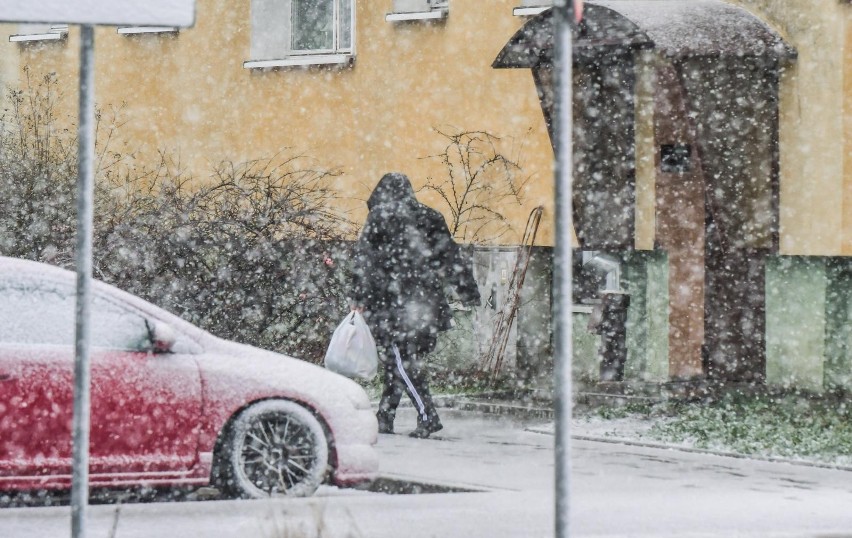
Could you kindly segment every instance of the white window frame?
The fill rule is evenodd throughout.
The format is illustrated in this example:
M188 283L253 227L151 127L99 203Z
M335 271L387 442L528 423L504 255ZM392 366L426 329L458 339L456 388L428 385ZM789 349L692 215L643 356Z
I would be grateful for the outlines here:
M532 16L537 15L550 8L554 5L552 0L521 0L521 5L513 9L513 16Z
M449 0L420 0L415 2L410 0L393 0L393 11L386 14L385 19L388 22L399 22L423 20L439 20L447 18L449 13ZM416 7L416 4L422 4L422 7Z
M68 24L50 24L46 25L36 24L23 24L19 26L19 33L10 35L9 41L21 43L25 42L46 41L54 41L66 39L68 34Z
M243 67L249 69L259 69L281 67L293 67L317 65L350 65L354 61L356 34L356 0L349 0L350 18L349 32L350 38L349 46L341 46L340 42L342 21L341 0L327 0L333 3L333 14L332 49L291 49L293 27L292 12L292 0L252 0L251 36L252 44L251 59L244 62ZM255 41L263 40L263 32L273 33L279 42L273 46L274 51L260 49L271 48ZM275 17L263 17L262 14L270 11L277 12ZM256 28L255 24L262 24L264 28ZM255 13L256 8L261 11Z

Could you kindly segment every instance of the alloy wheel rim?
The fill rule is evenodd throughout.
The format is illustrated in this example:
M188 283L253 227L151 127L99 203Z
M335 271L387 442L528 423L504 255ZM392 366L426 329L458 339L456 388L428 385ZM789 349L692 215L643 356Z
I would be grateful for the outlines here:
M289 416L274 415L259 417L252 421L246 431L240 453L240 465L252 485L269 494L285 493L291 490L311 475L316 464L315 443L310 430L298 421Z

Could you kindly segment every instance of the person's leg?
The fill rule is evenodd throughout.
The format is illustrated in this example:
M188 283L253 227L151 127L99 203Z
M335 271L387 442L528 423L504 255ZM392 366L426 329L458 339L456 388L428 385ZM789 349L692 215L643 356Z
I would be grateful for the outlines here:
M396 361L392 351L386 347L379 347L381 353L380 368L380 375L382 375L383 387L377 417L379 433L394 433L393 427L396 411L401 399L402 394L405 392L405 386L397 371Z
M428 437L429 434L442 429L438 414L429 390L426 372L423 363L423 358L434 346L434 339L419 342L417 341L394 345L392 349L396 363L396 370L398 375L404 383L404 387L410 398L418 416L418 426L410 435L416 437Z

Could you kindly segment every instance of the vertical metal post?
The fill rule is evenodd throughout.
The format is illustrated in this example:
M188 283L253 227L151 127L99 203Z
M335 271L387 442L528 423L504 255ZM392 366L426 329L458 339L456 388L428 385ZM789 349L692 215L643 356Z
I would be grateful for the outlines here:
M555 0L553 9L555 58L554 62L555 112L553 117L556 155L555 172L555 247L553 267L553 296L555 403L555 538L567 538L570 534L570 490L571 466L570 433L572 413L572 251L572 101L572 42L571 19L573 15L569 0Z
M94 183L94 33L92 25L81 25L78 140L78 158L76 256L77 284L75 346L75 374L73 424L73 449L71 511L71 538L85 538L87 509L89 497L89 475L90 389L90 324Z

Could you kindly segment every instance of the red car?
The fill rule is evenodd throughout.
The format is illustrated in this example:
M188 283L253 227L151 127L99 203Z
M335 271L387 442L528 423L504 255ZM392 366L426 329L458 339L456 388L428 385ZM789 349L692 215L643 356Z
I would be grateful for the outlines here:
M138 298L97 281L93 286L91 333L91 377L90 483L94 486L214 485L229 495L252 498L280 495L311 495L324 480L340 486L374 479L379 463L373 446L378 438L376 420L365 392L354 382L307 362L218 338ZM71 487L75 280L75 273L40 263L0 257L0 490L51 490Z

